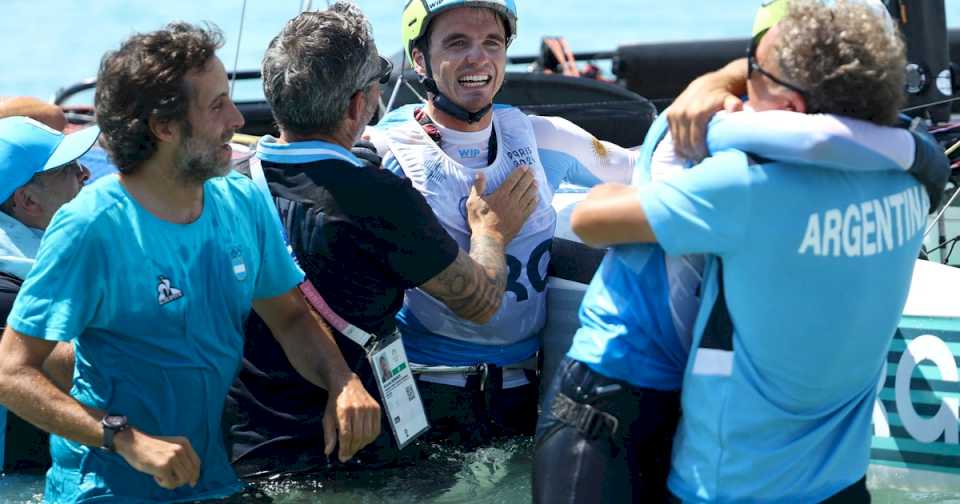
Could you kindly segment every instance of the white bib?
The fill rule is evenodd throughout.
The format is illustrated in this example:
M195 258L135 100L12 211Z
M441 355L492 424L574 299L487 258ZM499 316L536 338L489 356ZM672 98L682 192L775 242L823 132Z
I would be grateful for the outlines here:
M494 131L497 136L497 156L492 165L478 169L467 168L451 159L423 130L422 126L411 117L409 121L386 131L390 153L398 162L405 175L424 196L440 222L463 250L470 251L470 235L465 205L476 174L483 171L486 179L486 193L494 192L516 167L526 165L532 170L538 185L541 201L519 233L506 249L508 270L507 290L500 308L490 321L482 325L462 320L439 301L420 289L407 290L404 304L429 331L447 337L479 344L494 345L515 343L529 337L542 328L545 320L547 272L550 256L550 248L556 225L556 213L551 205L553 194L540 161L535 137L529 117L515 108L495 109L493 119Z

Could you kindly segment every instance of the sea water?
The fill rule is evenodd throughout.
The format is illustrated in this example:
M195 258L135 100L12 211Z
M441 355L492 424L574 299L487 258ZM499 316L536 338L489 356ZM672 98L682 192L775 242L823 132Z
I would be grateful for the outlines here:
M226 44L219 54L228 68L256 69L267 45L286 20L297 13L304 0L247 0L244 12L243 0L0 0L0 30L4 43L0 55L0 96L30 95L48 99L61 87L95 76L101 56L132 33L153 30L172 20L211 21L223 30ZM328 477L302 479L290 478L262 481L257 484L279 503L469 503L529 503L532 459L532 440L519 439L471 452L434 448L423 463L415 467L366 472L343 473ZM604 0L589 2L570 0L519 0L519 36L509 52L513 55L537 54L542 35L564 35L575 52L612 50L624 43L713 39L748 36L757 0ZM386 55L400 51L400 11L406 0L363 0L356 2L370 17L379 49ZM42 502L42 475L9 475L0 477L0 503ZM953 493L909 493L885 489L873 489L874 503L960 502L960 487ZM948 26L960 28L960 0L946 0ZM255 85L238 86L236 99L257 98L260 92ZM312 1L313 8L326 6L326 0Z

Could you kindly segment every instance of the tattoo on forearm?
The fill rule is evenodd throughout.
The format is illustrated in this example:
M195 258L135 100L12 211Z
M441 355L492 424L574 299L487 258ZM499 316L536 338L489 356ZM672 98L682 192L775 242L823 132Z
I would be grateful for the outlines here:
M506 285L507 269L503 247L497 240L482 234L472 236L469 257L462 249L454 262L440 274L423 285L424 290L443 302L455 313L462 318L477 322L485 322L499 309Z

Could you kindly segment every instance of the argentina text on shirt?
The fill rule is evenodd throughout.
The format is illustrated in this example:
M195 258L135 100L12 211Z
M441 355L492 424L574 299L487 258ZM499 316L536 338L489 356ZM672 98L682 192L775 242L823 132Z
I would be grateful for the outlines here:
M920 187L913 187L891 195L848 205L845 209L835 208L811 214L801 243L798 250L800 255L863 257L883 253L902 246L923 229L928 205Z

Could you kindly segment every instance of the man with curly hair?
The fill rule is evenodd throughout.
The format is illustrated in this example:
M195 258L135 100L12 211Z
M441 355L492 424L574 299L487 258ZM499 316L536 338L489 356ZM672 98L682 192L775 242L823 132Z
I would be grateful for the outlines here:
M700 305L682 384L682 416L676 436L668 485L674 496L686 502L870 502L865 483L871 440L871 416L889 345L904 307L929 208L946 181L947 159L929 137L882 127L893 124L903 97L904 44L883 9L857 1L774 0L761 11L747 60L747 108L762 112L731 114L710 125L707 139L713 155L692 168L640 187L606 185L596 188L571 216L573 229L592 245L659 243L666 255L707 254L702 286L697 279L695 301ZM827 149L798 149L799 137L781 134L787 121L833 124L850 138ZM608 336L600 334L573 343L581 356ZM667 128L653 126L644 149L652 150ZM737 135L741 149L712 149ZM585 303L584 312L602 317L602 305ZM606 345L622 349L631 342L616 335ZM627 437L635 434L620 423L611 430ZM924 185L906 173L909 168ZM602 398L589 407L603 407Z
M0 402L23 418L50 432L53 466L47 474L45 499L50 502L122 501L127 502L194 501L228 496L242 490L224 447L220 422L226 393L242 361L243 323L252 307L267 324L299 374L336 398L336 407L327 411L343 445L364 446L379 434L380 409L343 361L330 333L313 315L297 289L304 276L287 252L274 211L249 179L230 171L230 140L244 119L230 98L226 71L214 52L223 44L219 31L175 22L158 31L134 35L101 61L96 96L97 115L107 149L121 173L98 180L56 214L41 244L36 261L17 298L0 344ZM39 368L57 341L75 341L76 365L70 395L59 390Z

